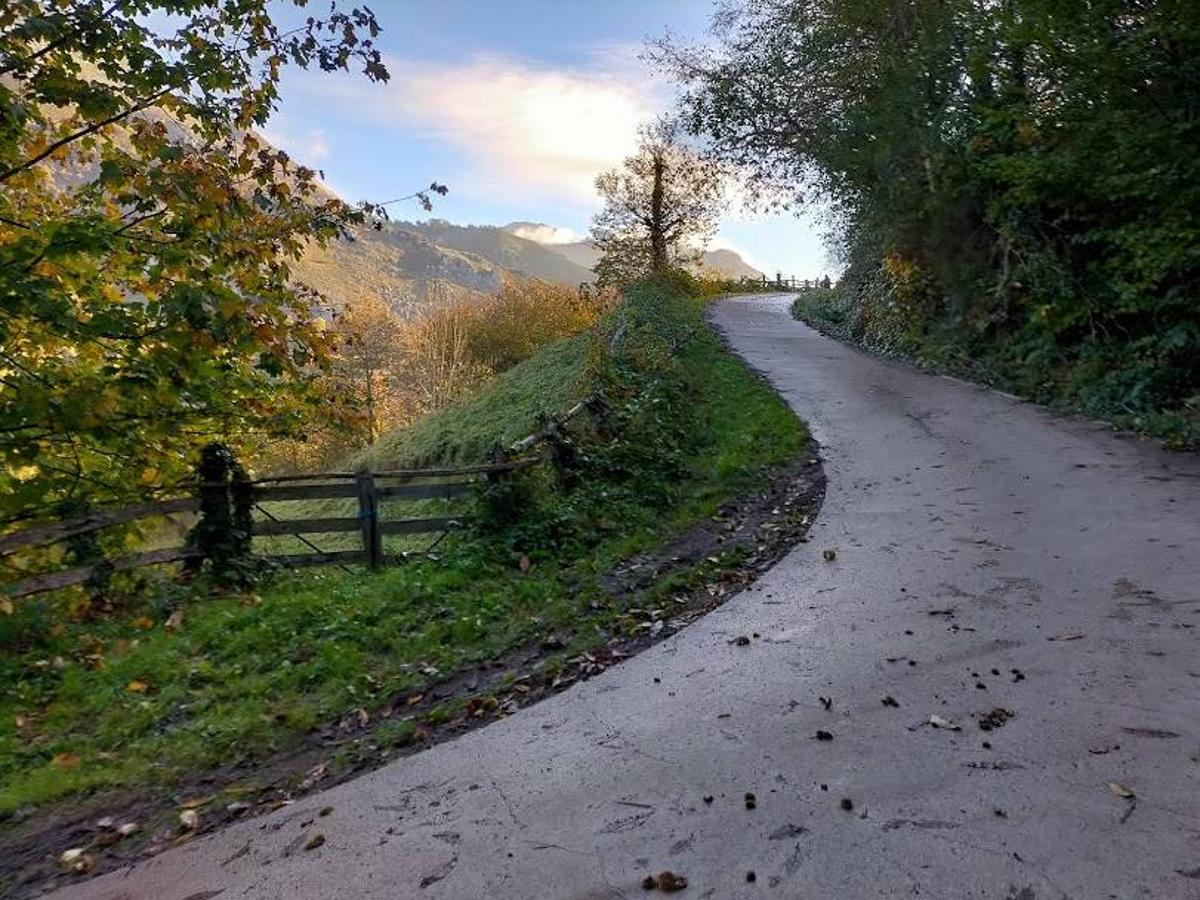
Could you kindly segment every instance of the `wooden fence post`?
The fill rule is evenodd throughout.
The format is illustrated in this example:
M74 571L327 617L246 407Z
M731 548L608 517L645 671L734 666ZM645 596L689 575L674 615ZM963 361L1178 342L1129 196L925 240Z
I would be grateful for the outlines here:
M367 555L368 563L371 568L379 568L383 562L382 537L378 519L378 497L373 475L370 471L358 473L357 478L359 506L358 516L364 551Z

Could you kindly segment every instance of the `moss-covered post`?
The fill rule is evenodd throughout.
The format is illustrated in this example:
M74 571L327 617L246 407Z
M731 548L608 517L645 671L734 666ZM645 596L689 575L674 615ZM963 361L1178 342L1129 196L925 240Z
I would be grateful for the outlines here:
M188 561L186 568L191 573L197 572L206 559L209 563L215 579L220 584L244 584L249 580L251 572L253 490L245 471L238 463L229 448L222 443L214 442L203 447L197 468L200 519L189 534L188 544L200 553Z

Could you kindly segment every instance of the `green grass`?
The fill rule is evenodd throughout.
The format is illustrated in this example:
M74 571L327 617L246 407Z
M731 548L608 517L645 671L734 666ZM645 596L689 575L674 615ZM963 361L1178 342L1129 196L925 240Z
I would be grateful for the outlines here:
M531 358L502 373L487 385L485 390L463 403L430 415L409 428L382 438L355 461L379 471L434 462L478 461L497 443L506 446L530 433L535 426L537 413L557 413L571 406L584 392L584 366L591 335L586 333L549 345Z
M377 572L331 568L280 577L251 597L200 597L174 586L97 622L62 622L51 600L25 603L15 616L0 618L0 816L117 787L161 792L214 768L259 760L303 742L305 734L362 708L371 710L423 686L552 633L577 649L599 641L597 627L618 628L623 611L706 572L671 572L641 596L616 600L604 592L600 578L622 559L653 548L714 512L728 497L763 483L775 466L796 457L807 435L781 399L721 348L701 322L701 307L660 283L634 291L623 314L628 348L599 368L589 356L596 343L586 335L554 345L499 379L469 403L432 418L412 432L387 439L372 451L381 460L468 459L528 431L538 410L560 410L603 383L614 407L608 430L582 424L576 436L585 456L582 483L568 491L544 468L516 481L526 513L517 524L500 530L464 534L449 540L439 561L422 559ZM382 747L411 740L419 723L399 717L382 723L373 740ZM185 609L183 629L170 633L162 625L173 608ZM659 353L666 339L693 334L673 357ZM527 573L517 566L522 553L534 560Z

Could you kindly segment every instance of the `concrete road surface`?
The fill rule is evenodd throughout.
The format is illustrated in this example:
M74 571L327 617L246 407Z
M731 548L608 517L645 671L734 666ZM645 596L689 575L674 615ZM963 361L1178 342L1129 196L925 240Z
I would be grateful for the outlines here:
M1200 461L981 389L879 360L818 335L790 318L784 296L723 301L713 315L736 349L765 373L812 428L823 448L829 492L812 535L753 588L677 635L606 674L496 724L280 810L58 894L62 898L197 900L245 898L637 898L644 875L670 869L689 880L683 898L1078 898L1200 898ZM301 848L318 831L327 839L317 850ZM729 641L758 632L748 648Z

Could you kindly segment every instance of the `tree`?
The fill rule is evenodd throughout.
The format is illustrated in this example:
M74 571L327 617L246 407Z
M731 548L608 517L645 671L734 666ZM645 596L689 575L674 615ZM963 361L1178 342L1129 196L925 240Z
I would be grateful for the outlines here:
M380 211L368 206L353 208L319 188L313 173L255 135L277 104L280 73L289 64L331 71L357 67L372 82L388 79L374 40L380 30L370 10L330 8L324 18L299 18L271 0L148 0L144 2L9 0L0 11L0 524L44 513L65 500L120 500L169 485L186 475L198 447L218 438L242 452L269 436L294 433L323 401L310 387L331 356L331 338L309 293L292 285L290 265L310 242L326 243Z
M624 161L621 167L601 174L595 184L605 206L594 218L590 236L602 254L596 269L601 284L622 284L649 272L661 272L698 254L716 231L717 217L723 205L723 172L715 162L694 152L682 142L675 123L662 119L642 130L638 152Z

